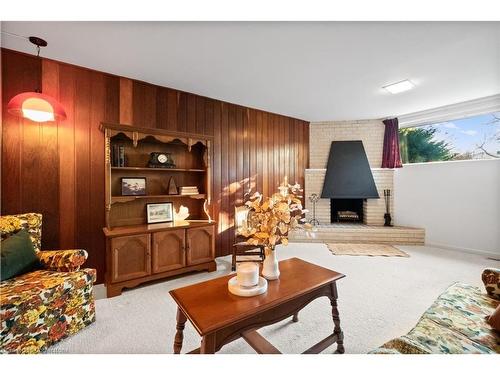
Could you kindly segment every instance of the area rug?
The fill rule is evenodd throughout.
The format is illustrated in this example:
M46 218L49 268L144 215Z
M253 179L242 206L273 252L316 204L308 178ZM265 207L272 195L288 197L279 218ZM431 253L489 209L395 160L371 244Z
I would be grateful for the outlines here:
M381 244L364 244L342 243L328 243L327 245L331 253L335 255L365 256L379 256L394 257L392 256L401 257L409 257L408 254L398 249L391 245Z

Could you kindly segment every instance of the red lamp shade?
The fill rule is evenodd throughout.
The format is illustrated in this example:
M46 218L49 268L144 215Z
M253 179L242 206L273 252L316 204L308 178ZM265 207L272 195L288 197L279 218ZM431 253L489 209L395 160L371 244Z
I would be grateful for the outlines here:
M64 109L60 103L50 96L35 92L25 92L15 96L9 101L7 109L9 113L29 119L36 122L58 121L66 119L66 114Z

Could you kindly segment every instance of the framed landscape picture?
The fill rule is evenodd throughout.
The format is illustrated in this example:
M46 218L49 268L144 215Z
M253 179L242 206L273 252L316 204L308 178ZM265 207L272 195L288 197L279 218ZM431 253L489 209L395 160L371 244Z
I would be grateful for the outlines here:
M165 202L163 203L157 203L147 204L147 223L149 224L154 223L173 222L173 202Z
M121 190L122 196L139 196L146 195L146 177L121 177Z

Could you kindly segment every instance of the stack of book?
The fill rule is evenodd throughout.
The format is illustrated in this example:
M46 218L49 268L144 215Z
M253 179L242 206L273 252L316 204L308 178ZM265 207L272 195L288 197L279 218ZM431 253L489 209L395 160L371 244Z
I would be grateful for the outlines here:
M182 195L192 195L199 194L199 192L197 186L183 186L179 187L179 194Z
M111 163L113 167L125 167L125 159L124 146L114 145L112 146L111 155Z

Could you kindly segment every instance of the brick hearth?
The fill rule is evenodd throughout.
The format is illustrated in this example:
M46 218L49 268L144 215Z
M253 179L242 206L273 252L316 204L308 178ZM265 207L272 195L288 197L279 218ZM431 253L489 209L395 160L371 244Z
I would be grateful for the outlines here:
M425 239L425 230L420 228L374 226L363 224L330 224L316 226L313 231L307 232L303 230L297 230L289 234L289 242L329 242L340 243L344 242L351 243L372 243L402 245L424 245Z

